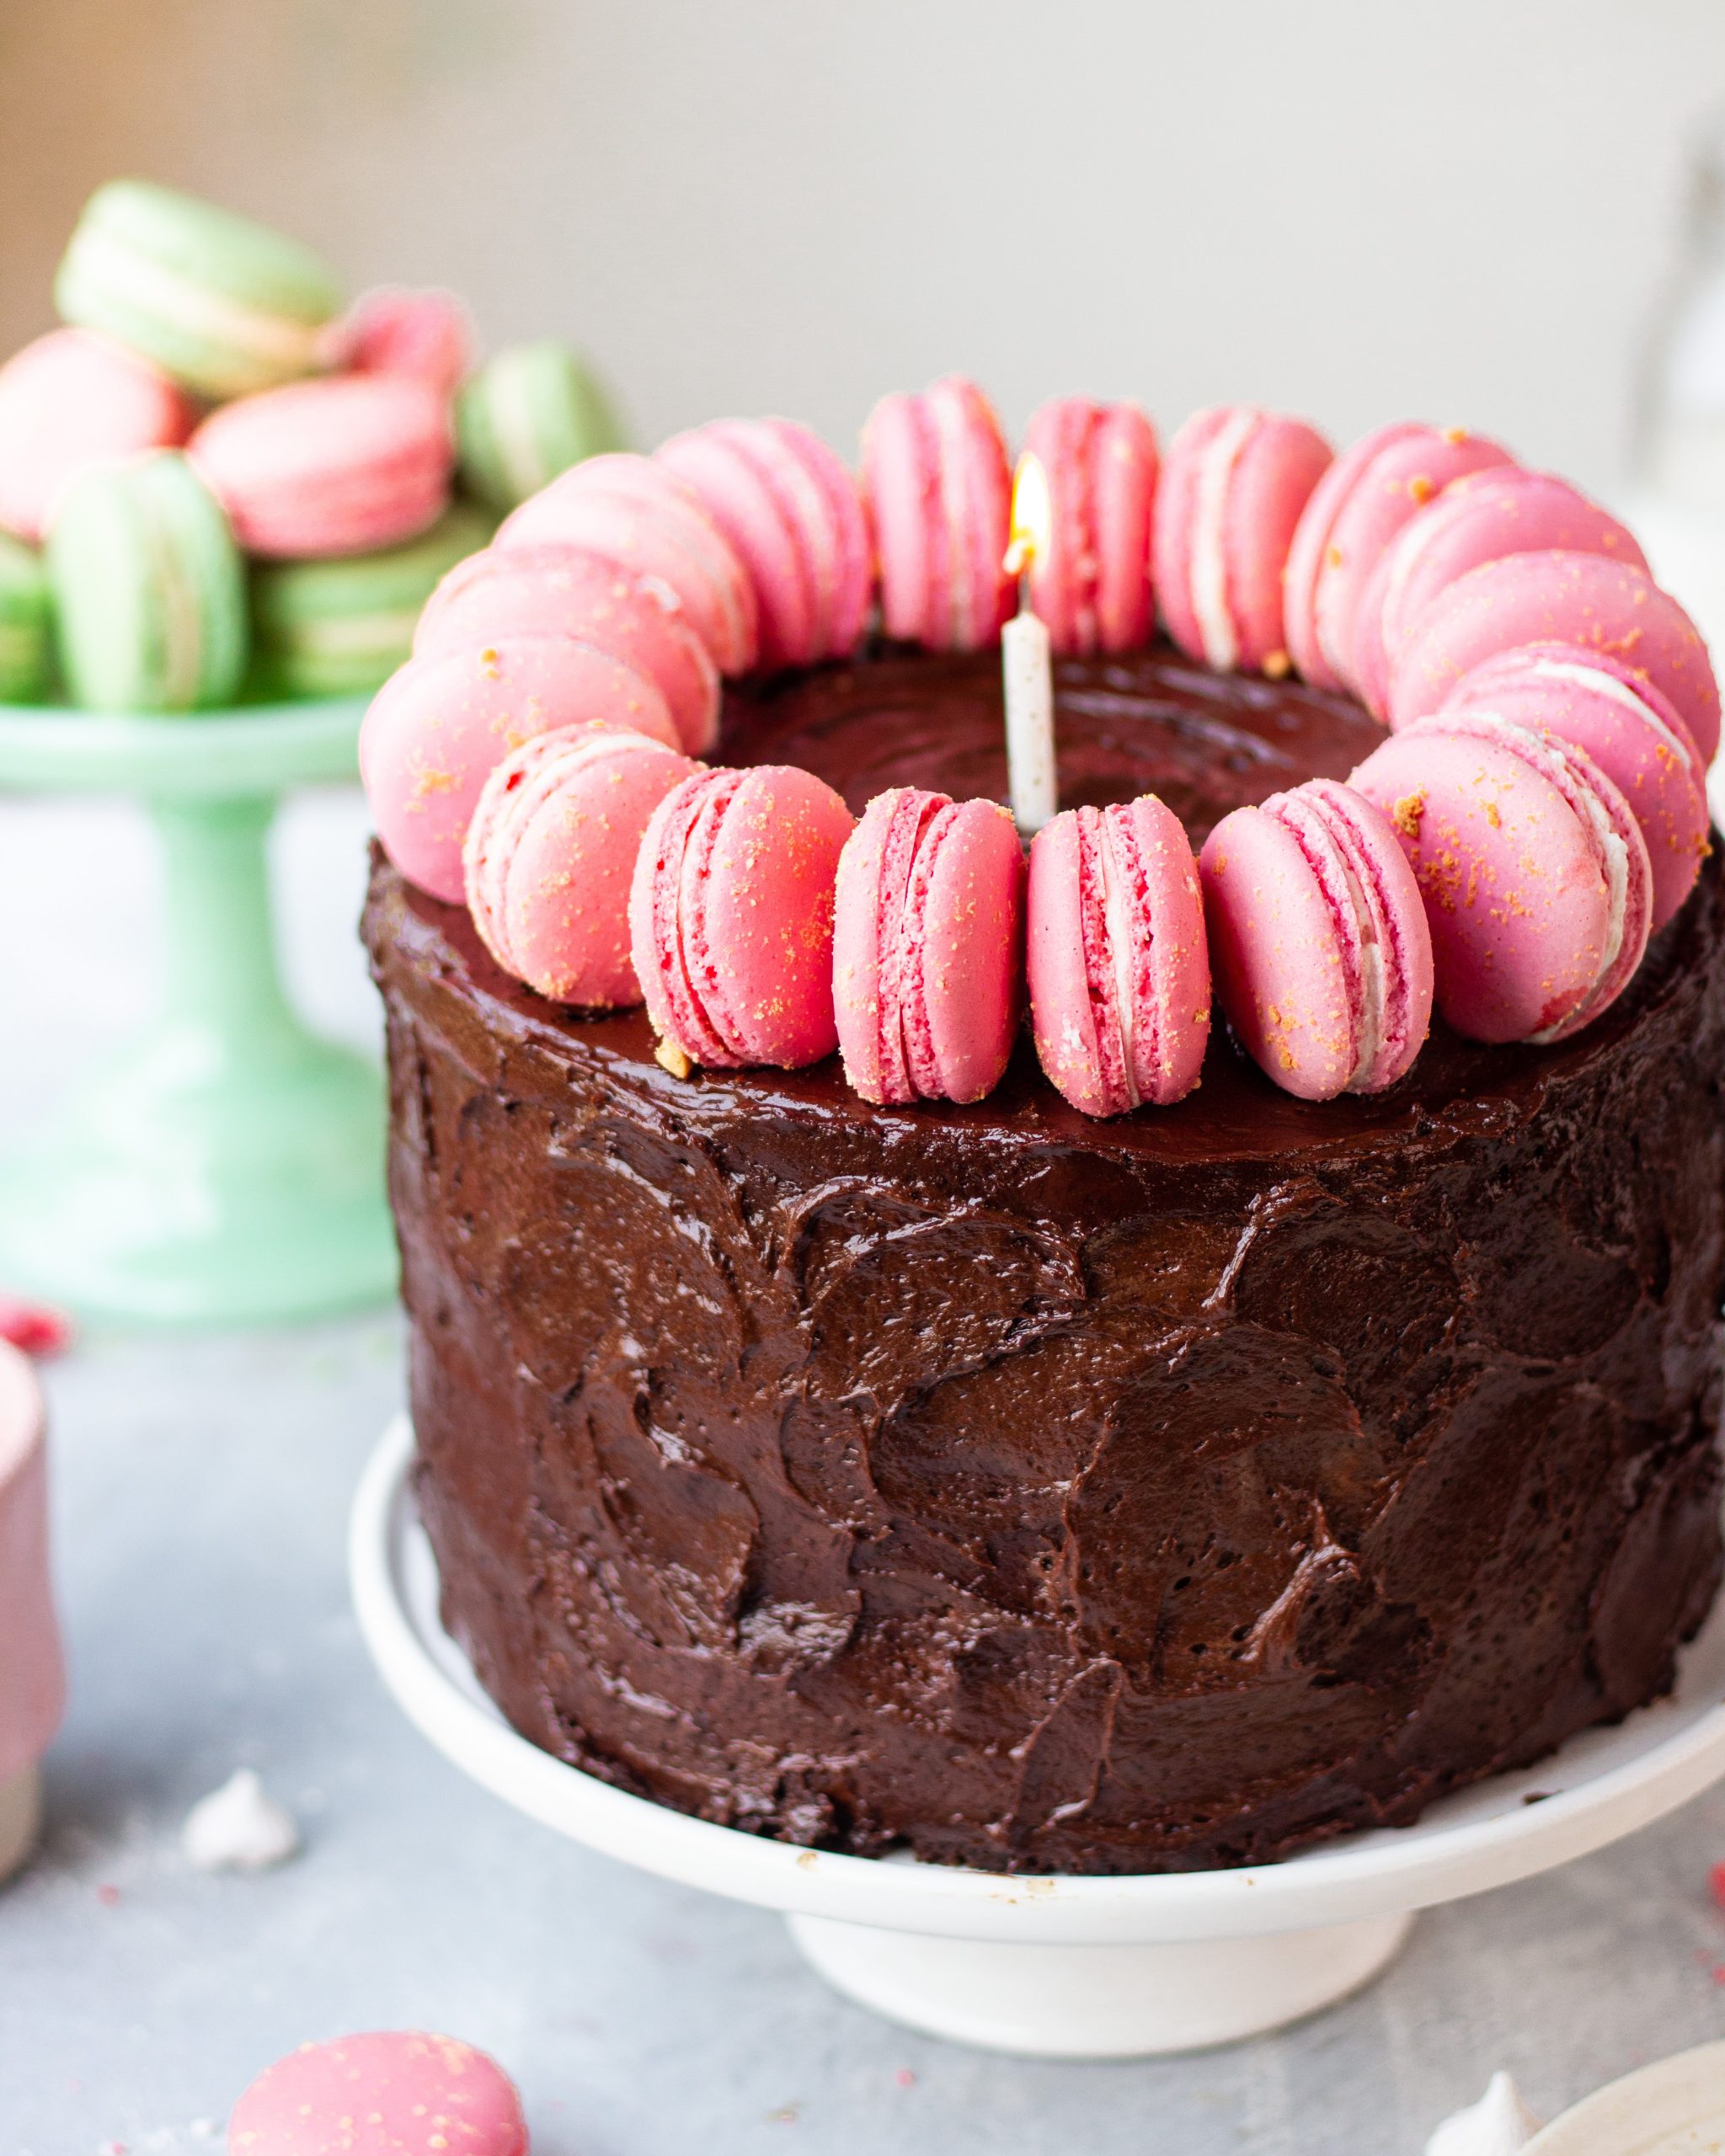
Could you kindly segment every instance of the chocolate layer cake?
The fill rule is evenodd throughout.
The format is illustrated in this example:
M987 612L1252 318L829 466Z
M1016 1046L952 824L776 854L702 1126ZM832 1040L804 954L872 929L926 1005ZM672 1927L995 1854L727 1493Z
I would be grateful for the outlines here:
M1053 1092L1026 1044L999 1090L977 1106L869 1107L838 1069L667 1075L640 1013L585 1021L508 980L486 958L467 919L377 867L366 925L390 1024L393 1198L403 1247L422 1506L441 1562L446 1620L515 1726L579 1767L673 1806L797 1843L1001 1867L1134 1872L1273 1859L1354 1826L1413 1820L1436 1794L1541 1753L1663 1690L1718 1584L1725 1159L1725 874L1717 858L1606 1017L1558 1049L1480 1049L1438 1029L1411 1075L1387 1092L1309 1105L1274 1089L1216 1028L1200 1090L1176 1107L1087 1122ZM1343 776L1381 736L1355 705L1294 686L1215 676L1166 652L1057 670L1065 805L1160 791L1199 840L1223 812L1311 774ZM732 700L724 759L806 764L861 807L891 782L1004 796L997 656L884 657Z

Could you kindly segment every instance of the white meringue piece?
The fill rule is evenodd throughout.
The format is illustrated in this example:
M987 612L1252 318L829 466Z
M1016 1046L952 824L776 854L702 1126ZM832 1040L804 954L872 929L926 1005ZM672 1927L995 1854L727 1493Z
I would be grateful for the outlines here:
M183 1825L180 1846L187 1860L198 1870L255 1871L274 1866L293 1856L300 1848L299 1831L291 1816L268 1794L256 1772L243 1768L191 1808Z
M1541 2122L1529 2111L1508 2072L1496 2072L1480 2101L1441 2121L1428 2142L1425 2156L1516 2156L1541 2129Z

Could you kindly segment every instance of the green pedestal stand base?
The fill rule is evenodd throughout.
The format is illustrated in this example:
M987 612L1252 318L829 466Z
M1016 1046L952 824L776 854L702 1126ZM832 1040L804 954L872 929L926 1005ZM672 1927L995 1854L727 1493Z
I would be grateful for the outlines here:
M0 783L60 791L126 791L143 795L163 847L166 978L163 1013L144 1038L81 1079L48 1126L0 1161L0 1282L66 1304L85 1320L190 1325L270 1322L326 1313L383 1299L395 1283L395 1251L383 1191L385 1108L382 1074L372 1063L307 1032L286 1001L276 963L264 859L268 829L279 793L295 784L351 777L362 698L175 718L0 710Z

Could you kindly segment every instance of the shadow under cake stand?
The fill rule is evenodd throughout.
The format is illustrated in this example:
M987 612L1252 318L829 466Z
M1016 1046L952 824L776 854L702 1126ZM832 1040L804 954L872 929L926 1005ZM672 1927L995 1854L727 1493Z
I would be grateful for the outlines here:
M163 862L165 984L162 1006L145 1035L79 1078L50 1124L0 1161L0 1281L69 1305L85 1318L166 1323L240 1323L304 1317L386 1298L395 1278L395 1252L383 1193L384 1091L377 1065L307 1031L289 1006L278 969L264 847L279 797L291 787L355 779L358 729L367 699L350 696L184 714L99 714L61 708L0 707L0 788L38 792L129 795L142 800L155 828Z
M1339 2000L1384 1971L1406 1940L1417 1911L1522 1879L1597 1849L1673 1810L1725 1772L1725 1598L1681 1660L1676 1692L1615 1728L1584 1732L1531 1770L1499 1775L1433 1806L1415 1827L1352 1833L1306 1855L1251 1868L1115 1877L1001 1876L895 1858L880 1861L806 1849L702 1821L622 1791L545 1753L509 1727L439 1622L437 1567L411 1496L412 1431L403 1417L386 1430L357 1489L350 1527L350 1582L361 1631L390 1691L424 1736L495 1796L575 1841L670 1880L785 1913L796 1945L839 1991L888 2017L940 2037L1026 2055L1100 2059L1198 2049L1266 2031Z

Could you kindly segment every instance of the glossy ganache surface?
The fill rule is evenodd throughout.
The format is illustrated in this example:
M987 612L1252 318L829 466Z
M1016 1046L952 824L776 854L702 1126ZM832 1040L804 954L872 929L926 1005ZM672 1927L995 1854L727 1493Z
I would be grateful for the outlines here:
M1556 1049L1482 1049L1438 1031L1409 1078L1382 1096L1309 1105L1278 1092L1217 1031L1199 1091L1174 1108L1088 1123L1044 1083L1025 1045L996 1094L973 1107L872 1107L846 1091L836 1061L806 1072L665 1074L639 1013L590 1020L546 1004L492 966L467 921L377 866L366 926L390 1025L393 1194L403 1249L422 1508L440 1559L446 1619L514 1725L558 1756L631 1790L724 1823L816 1845L1008 1868L1132 1872L1279 1856L1355 1825L1412 1820L1431 1798L1655 1696L1717 1588L1725 1193L1725 877L1715 858L1626 995L1599 1025ZM1160 790L1199 835L1227 808L1315 771L1343 775L1379 736L1354 706L1293 686L1223 680L1166 654L1060 670L1060 760L1067 803ZM996 661L888 657L779 684L730 707L723 755L806 763L861 805L895 780L996 794L1004 786Z

